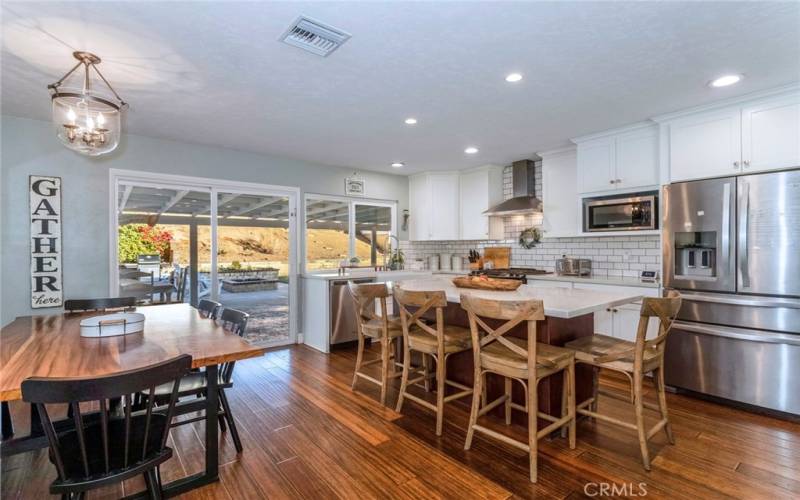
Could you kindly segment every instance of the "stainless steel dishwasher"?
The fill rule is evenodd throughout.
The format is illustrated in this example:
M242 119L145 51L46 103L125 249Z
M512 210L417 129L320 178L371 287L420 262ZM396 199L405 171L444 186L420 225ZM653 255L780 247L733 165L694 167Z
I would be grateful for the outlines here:
M357 340L355 308L353 299L347 286L349 280L356 284L365 283L371 283L375 282L375 278L358 278L360 279L343 280L332 280L329 285L330 309L330 316L331 320L330 331L330 345Z

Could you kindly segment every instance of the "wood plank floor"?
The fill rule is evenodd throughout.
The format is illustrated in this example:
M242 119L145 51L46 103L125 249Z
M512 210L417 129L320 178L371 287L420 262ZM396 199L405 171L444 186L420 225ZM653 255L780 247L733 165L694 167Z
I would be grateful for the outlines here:
M450 403L446 409L444 436L436 438L432 413L408 401L402 415L379 405L377 387L362 381L356 393L349 390L355 353L348 350L326 356L302 345L270 351L264 357L237 363L234 389L228 392L246 450L238 458L229 437L221 434L221 482L189 493L184 498L275 498L582 498L599 492L599 483L612 483L618 487L607 496L619 497L646 492L650 498L800 498L800 424L749 413L679 395L667 395L677 443L670 447L661 433L651 441L652 471L647 473L642 468L635 433L603 423L579 422L577 450L570 450L564 439L542 440L539 450L539 484L528 483L527 454L476 434L472 450L463 451L468 406ZM1 498L46 499L54 471L44 450L12 457L2 462ZM165 482L203 469L202 422L176 428L169 440L177 455L161 468ZM142 482L138 480L91 493L90 498L115 498L142 489ZM618 400L602 398L600 410L622 416L633 413ZM18 403L11 405L18 431L25 432L27 407ZM625 392L624 380L603 375L602 390ZM506 428L502 422L489 420L489 426L524 439L524 428Z

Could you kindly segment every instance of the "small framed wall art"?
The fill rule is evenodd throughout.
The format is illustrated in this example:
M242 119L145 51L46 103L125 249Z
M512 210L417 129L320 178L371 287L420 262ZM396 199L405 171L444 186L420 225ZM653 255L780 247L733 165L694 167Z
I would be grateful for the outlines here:
M365 196L365 181L362 177L354 176L345 179L345 194L348 196Z

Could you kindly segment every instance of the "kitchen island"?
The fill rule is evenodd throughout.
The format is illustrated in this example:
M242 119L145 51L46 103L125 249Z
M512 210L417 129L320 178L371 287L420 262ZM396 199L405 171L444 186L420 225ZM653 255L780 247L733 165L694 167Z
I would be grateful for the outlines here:
M442 277L401 281L397 285L406 290L441 290L446 293L448 304L444 312L445 323L469 327L467 313L460 307L460 296L464 294L499 300L543 300L546 319L537 324L537 341L548 344L562 346L573 339L594 335L594 312L641 300L643 296L637 294L575 289L540 287L524 284L515 291L488 291L458 288L454 286L451 279ZM558 375L541 380L538 388L540 412L559 416L561 409L561 397L562 377ZM470 386L473 385L473 358L471 350L450 356L448 363L448 379ZM582 401L591 395L593 373L590 367L578 366L576 370L576 391L577 401ZM487 377L487 393L490 401L502 394L504 389L503 378L489 373ZM513 401L524 405L524 392L521 384L514 384ZM507 334L515 337L526 338L526 329L523 322ZM513 421L526 426L526 415L514 411ZM493 412L499 416L504 410L500 407ZM503 323L487 321L491 327Z

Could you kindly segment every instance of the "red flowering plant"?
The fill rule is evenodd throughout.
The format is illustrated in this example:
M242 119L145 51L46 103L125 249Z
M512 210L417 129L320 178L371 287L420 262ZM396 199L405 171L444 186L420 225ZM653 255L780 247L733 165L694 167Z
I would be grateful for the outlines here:
M170 261L170 244L173 237L172 233L166 230L153 226L142 224L128 224L119 227L118 247L119 253L119 260L121 263L136 262L139 255L144 254L153 254L158 253L161 257L162 261Z

